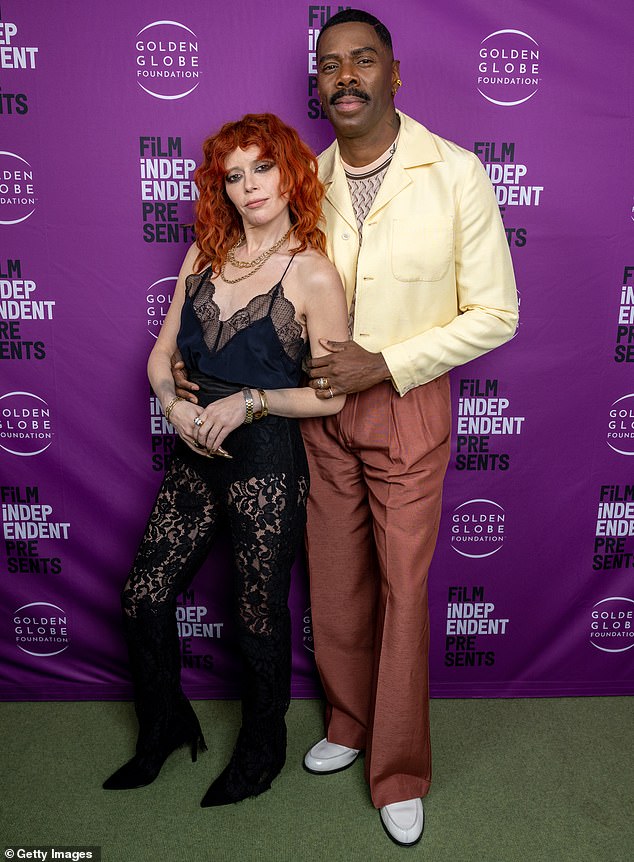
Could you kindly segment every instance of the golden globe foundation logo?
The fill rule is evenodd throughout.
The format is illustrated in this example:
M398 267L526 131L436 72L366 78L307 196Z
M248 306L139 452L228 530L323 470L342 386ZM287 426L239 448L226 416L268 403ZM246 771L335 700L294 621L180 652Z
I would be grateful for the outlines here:
M13 617L15 640L16 646L23 652L34 657L49 657L57 655L65 651L70 644L68 629L68 617L65 611L58 606L47 602L34 602L22 606L15 611Z
M634 456L634 393L630 393L614 401L609 410L608 427L606 438L606 442L611 449L619 454L629 456Z
M170 306L177 279L177 277L168 277L155 281L148 289L146 293L146 308L147 328L149 333L156 339L161 328L168 310Z
M312 622L311 607L309 606L304 612L302 620L302 642L305 649L314 655L314 646Z
M602 599L594 605L591 612L590 633L590 642L596 649L606 653L622 653L634 648L634 599L626 597L615 596Z
M28 457L41 454L52 444L53 436L51 412L46 400L32 393L20 391L13 391L0 396L0 448L13 455Z
M31 216L35 210L37 201L34 181L33 170L29 162L17 154L7 151L0 151L0 224L10 225L22 223Z
M135 59L137 83L143 91L156 98L163 100L176 100L186 97L196 89L200 81L198 38L190 28L179 22L167 20L160 20L148 24L137 33L135 45Z
M503 508L496 502L486 499L474 499L465 502L455 508L451 520L451 547L462 556L470 558L483 558L491 556L499 551L503 545L505 534L505 513Z
M506 107L523 104L536 94L540 81L540 47L533 37L523 31L512 29L503 29L494 32L485 37L480 44L478 63L477 86L478 91L486 100L495 105Z

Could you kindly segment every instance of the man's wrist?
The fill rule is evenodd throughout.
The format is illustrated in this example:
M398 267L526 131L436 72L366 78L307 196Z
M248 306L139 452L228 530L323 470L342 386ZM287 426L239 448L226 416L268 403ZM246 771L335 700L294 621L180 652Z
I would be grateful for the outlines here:
M383 354L380 352L376 354L376 368L377 382L391 381L392 379L389 367L388 367Z

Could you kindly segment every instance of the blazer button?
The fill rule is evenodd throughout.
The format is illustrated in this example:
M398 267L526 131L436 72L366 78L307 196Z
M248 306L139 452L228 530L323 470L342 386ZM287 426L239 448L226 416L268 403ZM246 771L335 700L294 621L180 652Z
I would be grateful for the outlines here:
M350 234L346 232L345 232L343 233L342 234L342 239L347 240L350 238Z

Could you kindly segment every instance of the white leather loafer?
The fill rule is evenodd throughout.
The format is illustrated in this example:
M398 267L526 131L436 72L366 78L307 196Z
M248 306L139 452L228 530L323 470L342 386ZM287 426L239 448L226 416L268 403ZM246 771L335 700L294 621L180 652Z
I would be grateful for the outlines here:
M313 746L306 754L304 760L304 766L307 771L316 774L331 774L347 768L356 760L359 750L328 742L326 737Z
M380 809L380 816L383 827L390 838L396 843L402 846L409 846L417 843L421 838L424 827L424 812L421 798L416 798L386 805Z

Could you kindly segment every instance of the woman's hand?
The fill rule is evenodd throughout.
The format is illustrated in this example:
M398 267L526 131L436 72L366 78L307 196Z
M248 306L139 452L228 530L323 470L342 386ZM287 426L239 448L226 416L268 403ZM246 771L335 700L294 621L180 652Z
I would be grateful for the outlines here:
M221 445L230 432L244 423L246 409L243 393L238 392L210 404L204 409L185 400L177 401L172 408L169 420L182 440L196 453L202 455L212 455L219 451L226 455Z
M211 453L218 451L226 438L231 432L244 423L246 410L244 396L241 391L209 404L204 410L197 408L199 414L192 418L194 444L197 443ZM190 408L195 406L187 404Z
M197 418L203 411L200 406L192 404L185 400L180 400L175 403L171 411L169 420L179 436L186 444L191 449L199 455L208 455L203 445L197 445L196 435L198 428L195 422Z

